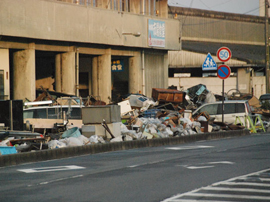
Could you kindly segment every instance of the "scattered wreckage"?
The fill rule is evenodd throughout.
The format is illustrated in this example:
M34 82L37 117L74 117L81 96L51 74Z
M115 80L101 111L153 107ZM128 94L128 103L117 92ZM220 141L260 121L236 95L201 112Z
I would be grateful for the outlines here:
M114 104L107 104L92 96L85 99L74 97L52 97L49 92L45 91L33 102L26 102L24 112L23 110L25 131L17 131L17 132L6 130L0 131L0 153L7 154L34 150L53 149L64 147L79 146L90 144L104 143L168 137L175 137L199 134L209 132L224 130L241 130L246 127L240 124L216 122L211 118L207 111L196 114L191 113L196 109L203 104L216 102L217 98L214 94L207 90L205 85L200 84L190 88L185 91L179 91L175 89L167 89L153 88L151 98L145 96L141 94L131 94L125 97L121 102ZM252 98L252 102L258 104L256 99ZM268 127L265 123L263 124Z

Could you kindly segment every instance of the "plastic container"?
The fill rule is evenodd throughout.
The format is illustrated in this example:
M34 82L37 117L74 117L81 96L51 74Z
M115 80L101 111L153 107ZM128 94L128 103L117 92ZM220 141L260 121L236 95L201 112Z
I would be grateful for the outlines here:
M81 134L78 127L74 127L66 131L62 134L62 138L75 137L79 137Z
M0 146L0 155L13 154L17 153L17 151L15 147L13 146Z
M158 109L149 109L145 111L142 113L142 114L144 118L156 118L156 114L161 110Z

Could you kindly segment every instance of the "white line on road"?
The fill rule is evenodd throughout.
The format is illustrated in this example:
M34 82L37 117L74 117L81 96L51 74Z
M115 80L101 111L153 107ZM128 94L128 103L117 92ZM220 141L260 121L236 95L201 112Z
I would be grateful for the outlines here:
M209 200L201 200L197 201L199 200L184 199L174 199L172 200L167 201L170 202L209 202ZM234 201L222 201L216 200L213 202L236 202ZM168 200L164 201L165 202Z
M196 149L200 149L211 148L214 146L208 146L201 145L197 146L186 146L172 147L168 147L165 149L176 150L183 150Z
M58 182L66 180L71 179L82 177L84 176L82 175L75 175L77 176L73 176L65 178L60 178L55 180L42 182L38 184L39 185L46 185L51 183ZM35 186L37 186L35 185L28 185L28 187Z
M220 161L216 162L209 162L206 164L236 164L234 162L226 161Z
M213 186L232 185L246 185L262 187L270 187L270 184L257 183L235 182L234 182L235 180L240 179L245 179L251 176L258 175L260 175L260 173L269 172L270 170L270 169L264 169L266 170L257 171L259 172L250 173L246 175L235 177L228 180L223 181L215 183L210 186L214 187ZM207 187L203 187L189 192L178 194L164 200L162 201L165 202L179 202L181 201L192 202L192 200L189 201L185 199L181 199L181 197L194 194L194 195L198 193L195 193L205 188ZM270 202L270 197L266 197L266 199L261 198L263 200L269 200ZM247 196L248 199L252 199L250 195ZM231 198L234 198L234 195L231 195ZM259 200L260 198L255 198ZM220 201L214 200L218 202ZM201 199L200 202L202 202ZM240 194L239 196L241 196ZM256 197L255 195L254 197ZM259 195L258 197L260 197ZM224 198L226 198L225 196Z
M251 179L260 180L262 182L270 182L270 179L268 178L258 177L254 176L256 177L246 178L240 178L238 179L245 180L250 180L248 179L253 180Z
M130 168L134 168L139 166L141 165L133 165L129 166L126 167Z
M37 168L23 169L18 169L18 171L27 173L31 173L46 172L60 171L67 170L81 169L85 169L85 167L78 166L74 165L69 165L71 166L62 166L46 167Z
M214 166L188 166L185 168L192 169L200 169L209 168L216 167Z
M270 196L260 196L244 195L240 195L224 194L215 194L199 193L189 193L184 196L201 197L207 197L224 198L233 198L244 199L248 199L265 200L270 200Z
M166 161L164 160L160 160L158 161L154 161L141 164L137 164L129 166L126 167L128 168L135 168L136 167L148 165L160 163Z
M270 184L260 183L246 182L224 182L220 185L242 185L255 186L266 187L270 187Z
M202 189L205 190L220 191L240 192L249 192L264 193L270 193L270 190L260 189L243 188L235 188L219 187L206 187Z
M213 164L234 164L234 162L226 161L220 161L218 162L208 162L199 164L199 166L191 165L181 165L184 167L190 169L198 169L211 168L216 166Z

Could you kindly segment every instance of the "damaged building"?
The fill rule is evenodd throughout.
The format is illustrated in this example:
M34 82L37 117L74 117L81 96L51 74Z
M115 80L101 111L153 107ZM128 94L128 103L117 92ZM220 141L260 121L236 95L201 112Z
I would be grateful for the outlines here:
M118 99L120 95L139 92L150 96L153 87L167 88L168 82L168 50L180 50L179 34L180 26L177 20L168 18L168 11L167 0L151 1L105 1L33 0L23 2L19 0L9 1L0 1L1 18L0 25L1 91L1 95L7 99L26 99L32 101L36 99L36 90L42 85L45 89L67 94L85 97L89 95L98 96L107 104Z

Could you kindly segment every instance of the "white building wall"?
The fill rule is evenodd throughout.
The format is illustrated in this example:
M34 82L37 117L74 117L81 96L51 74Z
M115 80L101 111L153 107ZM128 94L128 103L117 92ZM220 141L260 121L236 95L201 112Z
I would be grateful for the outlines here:
M259 76L257 77L252 77L252 82L253 80L252 85L254 94L257 98L261 97L259 96L266 93L265 79L266 80L264 76Z
M187 89L193 86L200 84L206 85L207 89L213 93L216 94L222 95L222 81L220 78L216 77L182 77L175 78L177 77L173 78L169 78L168 82L170 87L172 85L177 86L177 89L182 91ZM265 83L265 77L263 76L259 76L255 77L252 77L251 87L253 88L253 95L258 98L263 94L265 94L266 90ZM224 80L224 91L225 93L232 89L237 89L237 77L230 77ZM240 92L242 91L239 88Z
M221 95L222 93L222 79L215 77L196 77L182 78L178 77L180 78L169 78L169 86L174 85L175 87L176 85L178 90L186 90L191 87L196 85L201 84L206 85L207 89L212 92L212 93ZM231 89L236 89L237 87L237 78L235 77L230 77L224 80L224 92L228 92Z

